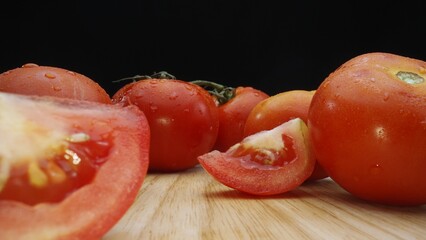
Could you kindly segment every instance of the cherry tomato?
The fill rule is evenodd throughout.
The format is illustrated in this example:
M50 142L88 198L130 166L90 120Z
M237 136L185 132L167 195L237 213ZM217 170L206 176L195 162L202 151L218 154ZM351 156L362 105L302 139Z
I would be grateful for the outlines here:
M0 91L3 92L15 93L27 95L41 95L52 96L91 101L111 104L111 98L101 86L91 79L79 73L62 68L47 66L40 66L36 64L30 63L22 66L22 67L13 69L0 74Z
M141 80L127 84L116 92L112 98L114 103L125 106L130 105L135 105L141 109L146 115L152 132L151 138L150 161L149 170L154 171L171 172L185 170L198 165L197 156L208 152L212 149L217 137L219 122L218 110L212 97L202 88L194 84L180 80L170 79L161 76L157 78Z
M219 110L219 130L214 149L221 151L225 151L233 145L239 142L244 138L243 134L245 122L250 112L255 105L270 96L269 95L260 90L249 87L244 87L242 86L235 88L225 86L212 82L200 80L198 80L191 82L208 90L211 95L216 98Z
M406 205L417 205L426 203L426 162L426 62L393 54L376 52L360 55L346 62L327 77L317 90L313 98L308 117L308 124L315 152L318 160L329 174L331 178L349 192L362 199L385 204Z
M106 104L62 98L50 97L29 96L7 93L0 93L0 130L1 134L0 151L0 239L100 239L124 214L134 201L147 173L149 157L149 126L143 113L137 107L122 107Z
M268 131L264 131L248 136L225 152L215 150L198 157L202 167L212 176L222 184L240 191L256 195L271 195L283 193L291 190L297 187L305 181L312 173L315 163L310 144L307 127L300 118L296 118L280 125Z
M247 118L244 130L244 135L248 136L263 130L269 130L283 123L295 118L301 118L306 124L310 104L315 91L299 90L293 90L289 91L286 91L270 97L262 101L254 107ZM308 179L310 181L322 179L328 176L324 169L317 163L315 165L315 169L312 174Z

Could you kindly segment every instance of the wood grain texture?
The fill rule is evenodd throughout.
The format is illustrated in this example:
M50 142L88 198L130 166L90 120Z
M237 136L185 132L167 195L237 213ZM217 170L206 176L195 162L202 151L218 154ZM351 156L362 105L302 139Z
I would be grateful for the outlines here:
M305 184L290 192L272 197L257 197L238 192L223 185L216 181L199 166L186 172L167 174L148 174L137 198L133 205L119 223L104 236L103 240L164 239L337 239L384 239L388 240L397 239L426 239L426 205L418 207L396 207L367 203L353 197L328 178L315 183Z

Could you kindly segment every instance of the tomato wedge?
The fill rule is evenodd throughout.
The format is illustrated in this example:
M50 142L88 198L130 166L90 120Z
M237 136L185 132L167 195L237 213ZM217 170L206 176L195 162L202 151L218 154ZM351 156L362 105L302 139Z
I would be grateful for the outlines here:
M99 239L121 218L134 201L146 175L148 166L150 132L145 115L136 106L122 107L85 101L80 101L62 98L28 96L5 93L0 93L0 131L2 132L0 144L0 193L11 184L15 190L21 186L35 190L56 186L56 190L70 179L82 177L82 184L63 191L70 191L61 198L43 199L26 202L10 193L5 197L0 195L0 239ZM92 175L80 170L86 168L78 166L84 161L91 165ZM37 198L29 190L28 198Z
M240 191L255 195L271 195L283 193L292 190L300 185L312 174L315 164L315 159L310 145L307 126L300 118L295 118L272 129L259 132L244 138L241 142L234 145L225 152L215 150L198 157L201 165L206 171L222 184Z

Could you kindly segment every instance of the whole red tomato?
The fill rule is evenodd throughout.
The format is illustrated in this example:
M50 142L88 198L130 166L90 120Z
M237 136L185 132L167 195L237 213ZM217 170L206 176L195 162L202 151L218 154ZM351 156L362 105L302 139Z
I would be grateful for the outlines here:
M353 58L345 63L327 77L317 90L313 98L308 117L308 125L315 153L319 161L332 178L347 191L360 198L381 203L401 205L417 205L426 203L426 125L426 62L393 54L376 52L364 54Z
M134 201L147 173L149 156L149 127L145 116L137 107L131 106L123 108L119 106L63 98L31 96L7 93L0 93L0 130L1 134L0 153L0 239L100 239L124 214Z
M191 82L203 87L217 100L219 111L219 130L217 139L215 144L214 149L221 151L225 151L233 145L241 141L244 137L244 127L247 117L254 106L261 101L269 97L269 95L260 90L250 87L246 87L240 86L236 88L224 86L213 82L199 80Z
M269 130L283 123L296 118L301 118L306 124L310 104L315 91L299 90L292 90L277 94L266 99L257 104L248 115L244 130L244 135L248 136L264 130ZM308 180L317 180L322 179L328 176L322 167L316 162L315 168Z
M151 131L150 163L149 168L150 171L159 171L168 172L184 170L193 167L198 164L197 156L205 153L211 150L216 140L219 126L219 121L218 110L214 101L207 91L197 85L184 81L173 79L166 79L167 75L156 75L151 79L139 80L126 85L117 91L112 98L114 104L129 105L135 105L141 109L145 114L148 120Z
M47 66L41 66L32 63L28 63L19 68L17 68L4 72L0 76L0 91L28 95L51 96L98 102L111 104L110 96L107 93L101 86L91 79L79 73L62 68Z

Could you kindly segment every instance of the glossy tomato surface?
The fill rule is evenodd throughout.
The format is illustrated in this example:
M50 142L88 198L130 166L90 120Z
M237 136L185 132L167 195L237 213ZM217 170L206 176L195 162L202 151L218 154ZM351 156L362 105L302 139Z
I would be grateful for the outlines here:
M269 130L283 123L296 118L300 118L307 124L308 113L310 104L315 91L299 90L290 90L271 96L257 104L248 115L244 130L244 136L248 136L263 130ZM328 176L324 169L316 162L315 168L312 174L307 180L317 180L322 179Z
M115 93L113 97L113 103L125 106L130 105L135 105L141 109L145 114L148 120L151 131L151 140L150 161L149 170L166 172L179 171L191 168L198 164L197 156L210 151L215 143L217 136L219 124L218 110L214 101L207 91L196 85L184 81L173 79L147 79L127 84Z
M2 132L0 146L0 170L0 239L99 239L121 218L133 202L142 184L148 168L149 146L149 126L143 113L135 107L122 107L105 104L61 98L30 96L6 93L0 93L0 131Z
M215 150L203 155L198 158L202 166L210 175L223 184L239 191L255 195L271 195L283 193L294 189L304 182L312 173L315 163L310 144L307 127L299 117L280 125L268 131L264 131L248 136L225 152Z
M93 80L79 73L58 67L46 66L40 66L36 64L30 63L17 68L4 72L0 76L0 91L3 92L15 93L28 95L51 96L91 101L110 104L111 102L110 96L107 93L100 85Z
M335 181L352 194L363 199L387 204L406 205L417 205L426 203L426 162L426 63L423 61L387 53L369 53L354 57L328 76L317 90L313 98L308 117L308 124L316 156L321 164Z
M241 141L244 137L244 129L245 123L250 112L255 105L261 101L269 97L266 93L257 89L250 87L236 87L234 96L230 100L223 104L219 106L219 115L220 119L218 136L215 145L214 149L221 151L226 151L230 147L235 144Z

